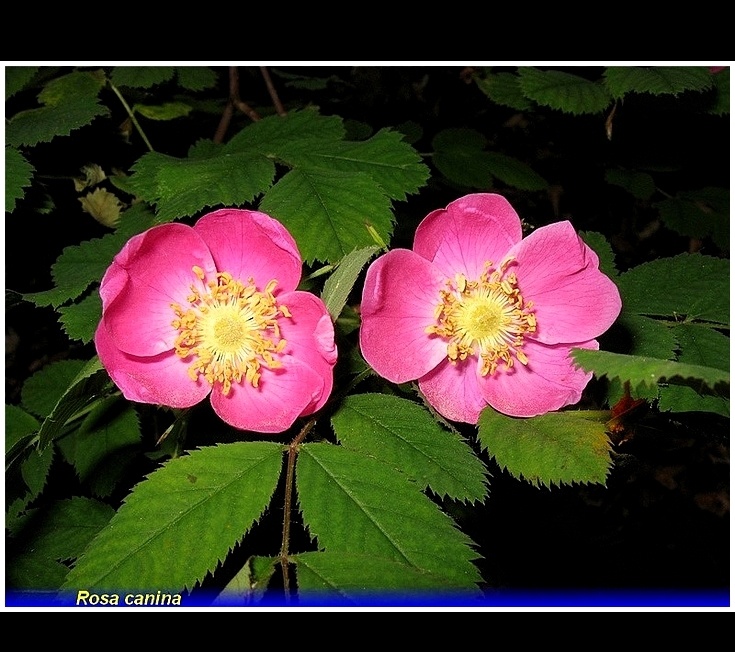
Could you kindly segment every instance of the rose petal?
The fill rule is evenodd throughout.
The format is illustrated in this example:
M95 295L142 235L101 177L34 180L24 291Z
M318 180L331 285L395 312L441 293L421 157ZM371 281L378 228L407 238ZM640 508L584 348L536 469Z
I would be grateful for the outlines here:
M245 283L251 276L260 291L274 278L278 281L276 293L294 290L299 283L302 271L302 261L295 240L281 224L264 213L240 209L221 209L203 216L193 227L210 248L219 272L226 272Z
M480 388L487 402L499 412L515 417L531 417L547 413L578 402L592 375L575 366L569 355L571 348L599 349L599 345L596 340L581 343L549 346L529 340L524 347L524 351L529 361L527 366L522 365L516 361L512 369L506 372L499 368L495 374L481 377Z
M511 247L521 240L522 234L520 219L515 211L505 198L496 194L480 193L465 196L449 204L446 209L433 211L421 223L417 229L413 249L416 253L433 262L448 279L461 272L470 280L476 280L484 270L485 263L490 261L498 265Z
M367 362L380 375L393 382L399 383L419 378L435 367L446 355L446 344L439 336L426 334L426 328L437 321L433 313L439 301L439 292L445 285L445 279L430 262L411 251L403 249L394 249L373 262L368 269L362 294L360 341L361 351Z
M548 344L588 340L597 337L606 331L618 317L622 306L619 292L613 282L598 269L598 257L579 237L570 223L565 221L539 228L509 252L518 262L510 268L517 275L520 292L526 302L533 301L537 324L535 339Z
M475 358L470 358L454 365L447 360L441 363L426 375L419 379L419 388L429 402L440 414L451 420L476 424L480 413L487 403L480 390L477 378L477 362Z
M228 395L224 395L219 386L215 385L211 395L211 403L216 413L226 422L236 428L263 433L279 433L287 430L302 413L323 395L324 382L322 377L299 360L290 356L282 356L283 367L278 369L262 368L262 374L257 388L245 382L233 384Z
M210 392L211 386L204 380L192 381L187 372L190 363L183 360L174 353L170 352L151 357L137 357L129 355L119 350L110 336L103 318L96 331L95 344L100 360L112 379L127 399L137 402L169 406L175 408L188 408L200 402Z
M172 350L177 333L172 324L176 316L171 306L173 302L185 309L192 284L203 291L204 286L191 269L198 265L205 273L213 274L214 263L206 245L191 227L176 223L155 227L131 239L117 256L103 279L100 292L103 298L103 310L108 332L120 350L135 356L153 356Z
M304 363L321 376L324 386L322 393L314 404L308 407L307 413L315 412L327 401L333 385L333 368L337 359L337 348L335 343L334 326L323 302L310 292L295 291L280 296L277 304L286 306L291 314L290 318L282 317L279 321L281 337L288 342L283 354L290 355Z

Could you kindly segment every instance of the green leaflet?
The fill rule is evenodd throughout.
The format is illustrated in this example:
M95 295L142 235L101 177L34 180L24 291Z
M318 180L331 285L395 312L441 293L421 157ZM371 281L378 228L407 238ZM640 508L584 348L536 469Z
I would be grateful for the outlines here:
M97 357L85 363L77 360L60 361L47 366L28 380L23 387L22 398L24 405L32 412L44 418L39 431L39 445L41 450L62 433L67 421L81 410L97 401L109 384L109 379Z
M5 447L6 455L22 440L29 435L37 431L40 425L36 418L28 412L18 406L5 404Z
M435 575L442 586L466 589L474 587L481 577L471 561L479 556L472 548L472 541L412 482L405 475L364 453L328 444L316 443L302 446L297 461L296 474L300 508L310 533L318 539L319 548L331 553L346 553L364 556L363 563L371 558L380 563L390 561Z
M367 140L358 142L321 140L311 143L299 150L289 143L289 148L283 154L283 158L293 167L306 170L332 170L336 172L363 172L372 178L391 199L404 200L425 184L428 176L426 168L417 152L404 141L401 133L383 129Z
M416 482L421 489L429 488L438 495L464 501L482 501L486 495L486 469L467 444L458 436L442 428L425 408L409 400L394 396L379 394L362 394L347 397L331 419L337 437L345 447L356 450L387 463Z
M599 258L599 269L606 275L613 279L618 276L618 270L615 263L615 255L611 246L605 236L597 232L579 232L578 234L584 241L589 246L595 251Z
M362 248L375 243L366 227L373 227L384 241L389 241L393 227L393 216L390 200L376 181L364 172L344 172L295 169L285 175L265 196L259 208L282 222L296 239L305 262L309 265L316 260L335 263L357 248Z
M435 601L439 597L450 597L456 601L461 594L472 604L472 600L482 596L475 588L459 592L457 587L446 581L446 577L391 559L380 558L375 556L345 552L309 552L293 556L292 561L296 562L299 591L297 604L308 605L312 602L321 605L327 604L359 606L367 601L371 604L379 604L383 601L398 598L402 600L429 598Z
M277 484L282 464L282 446L268 442L240 442L198 449L189 454L168 462L135 487L115 516L92 542L67 577L63 589L156 589L174 591L191 589L220 563L260 517L270 501Z
M101 238L97 238L64 248L51 269L55 287L46 291L24 294L23 298L39 306L51 306L55 308L82 295L92 283L99 282L115 256L131 236L141 232L152 226L152 215L136 206L121 214L119 225L115 232L107 234ZM84 312L88 317L90 312Z
M99 293L95 292L76 302L58 308L59 319L67 335L72 339L79 340L84 343L91 342L102 315L102 303Z
M606 376L611 379L618 378L623 381L628 380L633 387L640 384L654 386L660 382L667 381L672 383L689 385L701 392L707 388L719 393L727 391L729 384L729 372L717 368L640 356L632 356L603 351L573 349L572 356L577 364L587 371L592 371L598 376Z
M519 67L520 83L524 96L543 106L577 115L589 113L601 113L611 104L612 98L605 87L601 84L570 73L553 70L544 71L531 67Z
M648 67L626 66L622 67L612 66L607 68L604 74L605 84L612 96L618 99L631 92L658 95L666 94L677 95L687 90L702 91L712 87L713 81L711 75L706 67L688 66L660 66Z
M482 445L496 460L499 465L514 476L540 486L547 486L578 483L594 483L605 484L607 475L611 467L610 446L605 423L610 414L595 412L554 412L527 419L506 416L489 407L481 412L478 427L478 437Z
M694 191L682 192L655 204L663 221L667 227L680 234L698 238L703 238L709 236L724 250L728 250L730 233L729 190L715 187L707 187Z
M724 325L729 325L729 261L699 254L681 254L673 257L658 259L638 266L620 275L616 281L623 297L623 307L626 312L666 317L675 321L706 321Z
M6 143L15 147L26 146L33 146L41 142L49 142L57 136L69 135L73 131L89 124L98 116L105 116L109 114L109 109L98 102L98 94L105 82L104 78L100 73L74 71L48 83L38 97L43 106L39 108L30 109L14 115L6 125Z
M637 199L645 200L649 199L656 191L654 179L650 174L633 170L622 169L618 168L610 168L605 173L605 180L609 183L623 188L631 194Z
M118 395L113 395L95 405L76 430L59 440L58 445L66 460L73 465L80 480L89 486L95 496L104 497L110 495L127 470L131 463L139 453L141 434L137 415L132 404Z
M89 498L76 497L57 501L48 508L39 512L39 518L34 517L33 510L14 524L11 536L26 542L27 547L49 558L61 561L74 559L81 555L85 548L94 537L110 520L114 514L113 508L106 504Z
M132 167L134 174L130 181L130 189L157 206L157 223L166 222L193 215L207 208L215 208L239 206L250 202L272 184L275 173L275 166L271 160L255 152L243 152L227 153L220 147L206 157L198 156L193 158L181 159L157 153L149 153L141 157Z
M5 211L8 213L12 212L15 208L17 201L23 198L25 193L24 188L30 186L34 168L24 157L19 150L13 147L5 146Z
M438 170L450 180L464 186L485 190L492 189L494 177L510 186L524 190L537 191L547 188L547 182L529 166L517 159L499 152L484 151L488 142L481 133L471 129L447 129L438 133L432 142L434 150L433 161Z
M379 251L378 246L367 246L353 251L342 259L337 268L325 282L321 297L333 321L337 320L343 309L358 277L363 268L373 255Z
M518 75L510 73L492 73L487 68L484 76L475 74L473 78L479 89L493 101L499 104L521 111L525 111L531 109L533 105L523 94L520 85L520 81Z
M113 84L117 86L124 86L134 88L150 88L155 85L163 83L172 79L174 75L174 67L170 66L117 66L112 71L110 77Z

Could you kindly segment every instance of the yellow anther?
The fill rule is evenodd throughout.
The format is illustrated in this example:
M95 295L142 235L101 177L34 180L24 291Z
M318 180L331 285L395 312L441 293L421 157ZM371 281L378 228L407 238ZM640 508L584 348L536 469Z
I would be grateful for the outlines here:
M497 269L493 267L491 262L486 262L483 271L477 280L470 280L460 273L454 276L454 283L448 281L447 288L439 291L439 301L434 311L435 323L426 326L425 332L443 337L447 340L447 358L455 365L472 356L477 356L481 375L494 374L501 363L507 371L512 368L516 359L523 365L528 365L528 358L521 349L525 336L536 331L536 317L531 311L531 302L525 303L518 287L515 273L506 273L514 258L505 258Z
M271 280L262 291L258 291L251 277L245 285L227 272L221 272L207 283L208 291L202 293L193 284L187 300L190 306L186 309L174 303L170 305L174 316L171 324L178 332L174 344L175 353L184 360L192 356L193 360L188 369L188 375L195 382L201 377L211 385L219 384L224 396L231 392L233 383L240 383L243 379L254 388L258 387L263 367L275 369L283 366L279 358L287 346L287 341L281 338L278 319L292 317L288 307L278 304L273 294L277 286L277 280ZM206 277L202 268L194 266L191 271L201 282Z

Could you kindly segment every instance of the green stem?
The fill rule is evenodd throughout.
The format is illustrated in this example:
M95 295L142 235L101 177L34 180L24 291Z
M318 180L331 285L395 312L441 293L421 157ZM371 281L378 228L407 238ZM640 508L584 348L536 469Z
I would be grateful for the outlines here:
M151 153L154 149L136 118L132 110L120 92L115 85L108 81L111 88L123 105L129 117Z
M289 566L289 548L291 517L296 459L300 445L313 428L316 422L316 418L312 418L302 429L293 441L289 444L286 478L284 505L283 530L280 556L280 560L285 594L287 601L290 597Z

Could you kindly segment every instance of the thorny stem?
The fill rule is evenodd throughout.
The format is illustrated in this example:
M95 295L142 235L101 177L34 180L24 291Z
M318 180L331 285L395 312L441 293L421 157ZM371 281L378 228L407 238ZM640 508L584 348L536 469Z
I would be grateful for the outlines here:
M150 151L153 153L154 149L136 118L132 110L116 86L110 82L108 82L111 88L123 105L131 121L142 138L144 142Z
M273 102L275 108L279 116L285 116L287 113L282 103L272 82L269 71L266 67L260 67L261 72L265 81L267 88Z
M288 556L289 552L290 530L294 480L296 459L300 445L313 428L316 422L316 418L312 418L306 424L299 433L289 445L286 477L282 542L280 554L280 559L284 588L286 599L290 599L289 566Z

